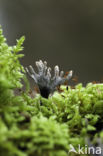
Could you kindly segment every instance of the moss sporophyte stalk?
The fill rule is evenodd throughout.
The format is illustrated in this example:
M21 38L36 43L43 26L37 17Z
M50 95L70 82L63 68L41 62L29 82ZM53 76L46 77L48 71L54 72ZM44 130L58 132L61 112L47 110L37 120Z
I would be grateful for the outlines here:
M65 78L62 70L59 75L59 67L55 65L54 72L54 77L51 76L51 69L47 67L47 63L41 61L35 62L38 69L38 73L37 74L31 65L25 72L25 68L20 64L19 59L23 57L23 54L18 53L23 49L22 45L25 38L21 37L17 42L15 46L9 46L6 41L5 37L3 35L1 27L0 29L0 156L69 156L78 156L78 153L70 152L71 148L69 145L72 145L77 152L78 150L78 144L81 147L88 147L94 147L96 152L98 145L102 150L103 142L103 84L98 84L88 83L85 87L81 84L76 85L72 89L69 85L68 88L64 85L63 85L66 80L68 82L72 75L72 70ZM28 86L29 82L26 78L26 71L28 72L38 86L40 90L40 95L31 98ZM83 154L84 156L91 155L99 156L103 156L103 150L102 153L98 153ZM63 92L59 92L55 88L59 85ZM19 91L19 95L14 91ZM79 156L82 156L82 153L80 152ZM25 81L23 84L21 80Z

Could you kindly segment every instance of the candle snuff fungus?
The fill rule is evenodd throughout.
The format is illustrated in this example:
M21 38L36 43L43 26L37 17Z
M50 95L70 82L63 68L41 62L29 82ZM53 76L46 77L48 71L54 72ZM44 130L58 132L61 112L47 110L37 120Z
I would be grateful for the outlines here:
M30 64L28 69L26 66L25 70L26 68L26 71L33 80L34 80L38 87L40 91L41 96L45 98L48 98L50 94L54 92L58 86L62 85L63 84L67 81L67 83L72 76L73 71L71 70L66 77L64 77L64 73L63 71L59 71L59 66L56 65L54 68L54 75L52 78L51 73L51 68L49 67L47 67L47 63L45 60L44 63L41 59L40 61L36 61L36 65L38 70L38 72L37 74L31 65Z

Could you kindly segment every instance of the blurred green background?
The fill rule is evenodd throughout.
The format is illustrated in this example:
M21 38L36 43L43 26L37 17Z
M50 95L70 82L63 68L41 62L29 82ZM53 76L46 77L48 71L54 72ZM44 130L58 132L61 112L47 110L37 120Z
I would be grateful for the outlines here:
M103 55L103 1L101 0L0 0L0 23L4 31L4 35L8 38L9 45L12 45L16 43L16 39L20 38L20 36L25 35L26 39L24 45L24 49L25 57L21 61L24 66L28 66L30 64L34 65L36 60L43 59L41 60L46 60L51 67L55 65L59 65L61 70L67 71L72 69L75 75L79 76L79 82L86 83L95 80L101 80L103 77L103 67L102 63Z

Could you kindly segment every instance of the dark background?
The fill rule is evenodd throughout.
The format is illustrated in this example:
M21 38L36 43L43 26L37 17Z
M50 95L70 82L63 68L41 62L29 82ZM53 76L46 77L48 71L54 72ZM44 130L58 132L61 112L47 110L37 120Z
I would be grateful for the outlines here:
M30 64L34 65L37 60L41 59L46 60L51 67L56 66L54 65L59 65L61 70L67 71L72 69L75 75L79 76L79 82L86 83L95 80L101 80L103 77L103 66L102 62L103 56L103 1L101 0L0 0L0 23L4 31L4 34L7 39L8 44L11 45L16 44L16 39L20 38L23 35L27 36L24 45L24 49L25 57L20 61L24 66L28 66Z

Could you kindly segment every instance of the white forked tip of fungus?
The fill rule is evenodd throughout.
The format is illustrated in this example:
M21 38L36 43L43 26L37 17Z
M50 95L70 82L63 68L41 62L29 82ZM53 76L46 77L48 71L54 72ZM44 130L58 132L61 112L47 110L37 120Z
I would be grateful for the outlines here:
M64 73L64 71L61 71L60 73L60 77L63 77Z
M50 66L47 70L47 75L50 79L51 77L51 72L50 74L51 70L51 69Z
M72 77L73 73L72 69L67 76L68 81L71 77Z
M69 73L72 77L73 73L73 72L72 69Z
M55 77L58 77L59 75L59 66L56 65L54 69L55 71Z

